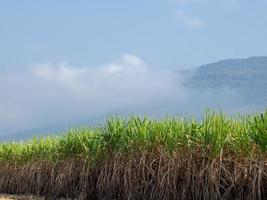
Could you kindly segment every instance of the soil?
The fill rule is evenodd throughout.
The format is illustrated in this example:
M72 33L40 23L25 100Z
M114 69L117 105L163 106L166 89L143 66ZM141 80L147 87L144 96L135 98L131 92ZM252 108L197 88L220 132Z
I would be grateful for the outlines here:
M4 194L0 194L0 200L42 200L44 199L40 197L36 197L29 195L12 195Z

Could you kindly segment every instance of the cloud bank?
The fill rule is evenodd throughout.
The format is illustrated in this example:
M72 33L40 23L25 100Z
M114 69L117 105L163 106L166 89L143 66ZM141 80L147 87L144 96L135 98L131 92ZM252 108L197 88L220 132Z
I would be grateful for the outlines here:
M118 114L122 115L137 114L143 114L158 118L168 115L175 115L180 114L187 115L195 114L200 115L205 107L232 109L240 108L242 100L241 95L229 88L223 88L219 90L205 90L201 91L192 89L184 84L192 74L186 73L164 68L157 69L149 65L136 55L128 54L123 54L118 59L100 66L92 67L80 67L72 66L65 62L58 64L42 64L27 68L28 69L4 72L0 74L0 135L31 129L55 126L65 127L83 123L89 124L93 121L100 121L110 114Z
M145 111L149 112L155 110L159 113L168 102L174 102L186 100L186 94L180 82L180 78L178 74L168 70L158 70L148 65L140 58L134 55L128 54L124 54L115 61L96 67L77 67L71 66L64 62L57 65L49 64L43 64L32 67L22 71L12 71L0 74L0 134L4 133L18 131L38 127L43 127L55 124L65 123L95 118L110 113L137 113Z

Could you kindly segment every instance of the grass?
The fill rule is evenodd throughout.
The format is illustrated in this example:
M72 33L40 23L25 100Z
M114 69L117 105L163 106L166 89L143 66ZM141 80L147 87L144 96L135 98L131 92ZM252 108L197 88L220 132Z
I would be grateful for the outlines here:
M85 195L82 199L100 199L104 198L129 199L173 199L180 195L179 199L262 199L267 198L267 168L267 111L261 114L249 115L237 118L231 117L219 112L207 111L202 120L169 117L161 120L155 120L144 117L132 116L128 118L115 117L111 118L104 124L92 129L87 127L70 130L63 135L55 137L35 138L26 142L4 143L0 145L0 192L27 193L55 196L53 197Z
M56 161L71 157L80 156L87 159L96 161L103 159L107 152L129 154L145 151L152 151L159 147L164 148L171 152L180 148L188 148L193 149L200 146L204 152L209 151L211 156L215 156L225 149L239 155L248 156L255 150L259 156L265 153L267 149L267 112L250 116L245 116L237 119L227 116L222 113L217 113L208 111L201 122L195 119L187 120L180 118L175 118L171 117L158 121L143 117L134 116L127 118L114 117L109 119L105 124L93 129L87 127L76 129L72 129L63 135L55 137L35 138L26 142L16 142L0 144L0 162L13 162L24 163L39 160L45 160Z

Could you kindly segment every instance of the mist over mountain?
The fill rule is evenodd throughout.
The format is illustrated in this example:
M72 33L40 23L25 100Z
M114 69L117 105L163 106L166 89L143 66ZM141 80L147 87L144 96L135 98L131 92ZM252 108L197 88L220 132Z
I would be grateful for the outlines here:
M60 124L56 120L54 125L41 128L34 128L27 131L23 130L12 134L0 134L0 140L24 140L36 135L45 135L65 130L69 127L84 125L96 125L104 120L108 114L112 113L126 116L130 114L142 114L157 118L169 115L180 115L187 116L191 115L200 116L205 108L219 108L228 113L245 113L265 110L267 106L267 57L252 57L245 59L231 59L223 60L213 63L204 65L187 71L179 72L177 76L169 75L171 73L166 73L163 79L159 73L149 78L143 78L144 82L150 81L154 82L148 87L143 89L142 94L147 102L142 104L139 98L137 98L140 102L134 100L134 95L131 96L132 102L131 106L125 105L118 102L114 105L121 105L108 112L99 114L99 111L96 107L96 113L91 117L84 115L83 118L76 118L75 124L73 119ZM116 93L117 97L124 95L127 96L126 90L123 89ZM94 106L94 101L90 104L84 104L88 106L85 111L90 111L90 106ZM151 96L144 92L149 90L153 88ZM130 85L133 91L137 91L136 85ZM79 73L83 74L88 72L85 69ZM145 74L151 75L149 69ZM108 98L102 103L110 102ZM135 73L132 80L135 84ZM70 108L76 104L69 104ZM124 77L128 74L123 74L120 76ZM112 94L106 97L114 97ZM73 80L70 85L73 87ZM109 87L111 92L113 87ZM168 87L168 92L164 91ZM80 116L79 111L76 116ZM65 119L64 117L58 116L60 118ZM157 85L156 80L159 80ZM172 80L177 79L177 81Z
M228 92L233 94L237 99L233 98L231 101L232 106L236 106L236 108L262 108L266 107L267 103L267 57L250 57L246 59L230 59L218 61L219 62L203 65L193 70L185 72L191 74L190 78L187 79L185 83L185 87L194 91L201 91L204 95L205 91L212 92L218 96L218 94ZM228 101L226 98L224 101Z

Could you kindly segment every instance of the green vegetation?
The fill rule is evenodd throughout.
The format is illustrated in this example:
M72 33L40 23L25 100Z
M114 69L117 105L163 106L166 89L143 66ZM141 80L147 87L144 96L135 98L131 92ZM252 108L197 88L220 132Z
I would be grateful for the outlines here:
M194 119L189 120L174 118L170 117L159 121L153 120L145 117L143 118L134 116L127 118L114 117L110 119L103 125L93 129L89 128L83 128L70 130L62 136L37 139L36 138L27 142L15 143L4 143L0 145L0 162L14 162L23 164L28 162L41 160L58 161L73 157L81 157L93 161L100 161L105 158L108 153L126 155L135 154L139 152L152 152L156 149L160 148L164 148L167 152L171 153L180 149L200 149L204 152L208 153L210 157L215 157L223 151L231 152L236 155L250 157L252 153L260 157L267 151L267 112L250 116L241 117L237 119L225 115L221 113L207 112L202 121Z
M201 120L192 119L188 120L169 117L158 121L143 117L135 117L123 118L117 117L111 118L103 125L93 129L89 128L82 128L68 131L65 135L38 139L20 143L8 143L0 145L0 193L32 194L44 196L51 200L66 197L76 199L176 199L186 200L190 199L194 200L199 199L207 200L214 199L267 199L267 113L245 116L238 118L230 117L221 113L208 112Z

